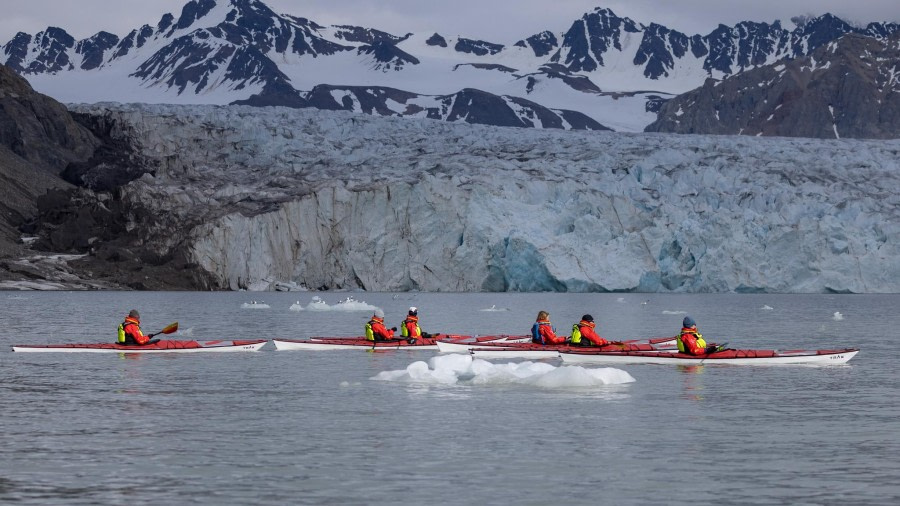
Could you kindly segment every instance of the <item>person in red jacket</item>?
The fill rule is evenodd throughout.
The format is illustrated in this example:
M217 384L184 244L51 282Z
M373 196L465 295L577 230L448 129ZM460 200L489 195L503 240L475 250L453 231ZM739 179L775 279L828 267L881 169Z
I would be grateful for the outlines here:
M397 330L396 326L388 330L384 325L384 312L380 309L376 309L372 317L365 327L365 331L366 339L372 341L386 341L393 340L393 332Z
M440 334L438 333L434 333L432 334L422 331L418 323L418 307L410 307L406 318L401 325L401 336L411 344L415 343L419 339L426 338L424 339L435 338Z
M120 344L135 346L141 346L151 344L152 335L144 335L140 327L140 317L139 313L136 309L132 309L126 317L121 325L123 331L125 342Z
M595 332L595 323L593 317L589 314L587 314L582 317L581 321L575 325L580 335L576 340L576 334L573 329L572 345L589 346L603 346L610 343Z
M410 307L406 319L402 321L401 335L409 340L414 341L424 336L418 324L417 307Z
M567 340L565 336L556 336L555 332L550 323L549 318L549 313L545 311L540 311L537 316L535 324L532 327L532 342L545 345L562 344L566 343Z
M697 330L696 324L692 317L686 316L683 320L683 325L680 333L676 341L679 352L694 355L703 355L717 351L718 346L714 344L707 345L701 334Z

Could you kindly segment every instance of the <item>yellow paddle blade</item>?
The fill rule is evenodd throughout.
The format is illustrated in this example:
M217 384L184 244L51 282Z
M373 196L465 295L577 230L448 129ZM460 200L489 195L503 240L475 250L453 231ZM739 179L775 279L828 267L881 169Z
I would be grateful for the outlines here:
M177 331L178 329L178 322L174 322L164 328L160 333L165 334L171 334Z

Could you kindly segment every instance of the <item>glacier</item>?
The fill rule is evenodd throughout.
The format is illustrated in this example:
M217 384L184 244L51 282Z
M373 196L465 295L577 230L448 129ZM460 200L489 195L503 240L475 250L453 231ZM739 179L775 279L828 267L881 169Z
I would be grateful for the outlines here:
M161 256L179 253L208 273L216 289L272 290L281 282L313 289L360 289L373 291L772 292L825 293L900 292L900 141L831 140L536 130L447 123L424 119L368 117L345 112L266 107L105 103L70 105L72 111L102 117L115 126L111 135L126 138L159 167L153 175L147 174L119 189L121 199L150 210L156 222L132 224L148 236L145 248L157 248Z

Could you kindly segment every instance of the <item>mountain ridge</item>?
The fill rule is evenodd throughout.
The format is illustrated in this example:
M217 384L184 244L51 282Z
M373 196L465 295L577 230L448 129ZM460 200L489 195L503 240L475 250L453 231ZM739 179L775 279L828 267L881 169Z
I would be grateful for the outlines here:
M815 17L788 30L779 23L742 22L732 26L721 25L706 35L683 33L653 22L644 25L600 6L573 21L568 29L538 32L510 44L430 33L395 35L378 29L348 25L325 26L303 17L276 13L260 0L193 0L186 3L179 16L164 14L155 27L143 25L122 38L104 31L79 41L60 28L51 27L33 36L21 32L0 48L0 61L31 80L36 88L65 102L234 103L299 106L317 86L386 88L423 97L450 96L472 88L496 97L490 102L509 102L501 97L513 97L535 103L558 116L584 114L594 123L622 131L640 131L656 119L657 102L701 86L708 77L722 78L782 59L802 57L845 33L857 33L881 40L899 31L897 23L875 22L857 28L830 14ZM500 117L515 113L526 127L531 119L509 106L497 117L474 110L462 116L501 125ZM393 116L405 114L387 102L374 109ZM565 126L563 120L545 123Z

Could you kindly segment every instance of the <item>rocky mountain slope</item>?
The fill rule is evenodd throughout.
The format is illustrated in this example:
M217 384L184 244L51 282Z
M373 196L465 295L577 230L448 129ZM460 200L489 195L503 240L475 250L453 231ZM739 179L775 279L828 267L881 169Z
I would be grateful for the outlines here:
M178 16L166 14L154 25L145 25L124 36L103 32L77 41L62 28L52 27L33 35L20 33L0 47L0 61L30 79L35 88L67 103L117 102L276 105L338 109L376 115L424 117L448 121L523 127L641 131L654 120L661 102L702 85L706 78L719 79L784 59L804 57L846 34L861 34L881 41L898 31L898 24L874 22L858 28L828 14L784 28L780 23L741 22L733 26L721 25L707 34L686 34L652 22L646 25L598 7L570 24L502 43L436 33L391 34L374 28L343 25L325 26L296 15L275 13L261 0L190 0Z
M27 82L8 68L0 64L0 259L20 253L20 228L35 217L37 211L36 198L52 188L63 188L69 186L59 175L70 163L87 160L99 143L88 130L76 123L71 117L65 107L54 100L34 92Z
M660 111L658 120L647 127L649 132L794 136L828 138L900 138L900 33L884 41L851 33L829 43L808 56L761 67L717 81L710 80L700 88L679 96L665 104Z
M900 141L831 140L536 131L288 108L135 105L131 106L79 106L77 112L107 126L112 138L127 142L154 169L112 191L82 192L69 212L43 216L39 229L44 246L87 255L69 266L100 281L127 275L131 286L181 282L203 289L271 289L279 283L321 289L462 291L497 290L736 292L897 292L900 288L900 196ZM77 226L88 239L84 244L53 243L52 233L67 223ZM112 199L119 203L112 219L104 219ZM156 272L180 273L180 277L158 278Z

